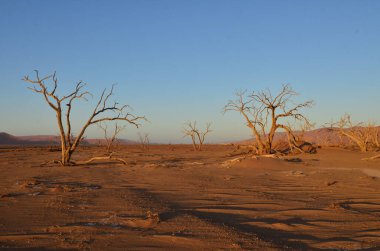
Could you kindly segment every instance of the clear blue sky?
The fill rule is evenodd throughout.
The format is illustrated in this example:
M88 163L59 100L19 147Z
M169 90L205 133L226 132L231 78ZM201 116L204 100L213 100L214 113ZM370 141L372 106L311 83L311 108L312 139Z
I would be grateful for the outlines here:
M181 127L187 120L197 120L200 125L213 121L214 132L210 136L210 141L217 142L246 138L251 135L239 115L231 113L223 115L221 111L226 102L233 97L234 92L239 89L258 90L265 88L278 90L283 83L291 83L296 91L301 92L300 100L314 99L316 106L307 112L310 118L319 125L337 118L346 112L351 113L356 120L374 120L380 123L380 1L371 0L271 1L231 1L215 0L167 1L163 0L123 1L26 1L0 0L0 130L17 135L57 133L54 114L40 97L26 89L27 84L20 80L26 74L32 75L34 69L40 70L41 74L48 74L56 70L61 83L60 92L65 94L79 79L89 83L88 89L96 95L105 87L118 82L116 100L132 105L135 113L147 116L151 122L144 124L140 131L150 133L152 141L167 143L183 142ZM75 107L76 128L80 125L95 100ZM122 137L135 139L137 131L130 126ZM96 128L88 132L89 137L98 136Z

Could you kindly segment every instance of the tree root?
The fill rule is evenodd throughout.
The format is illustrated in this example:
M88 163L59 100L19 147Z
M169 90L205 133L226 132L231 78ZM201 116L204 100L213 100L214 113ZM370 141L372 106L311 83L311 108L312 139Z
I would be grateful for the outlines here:
M280 157L276 154L267 154L265 155L257 155L256 158L257 159L261 157L262 158L272 158L276 159Z
M233 164L241 162L243 160L248 159L248 158L257 160L261 158L269 158L278 159L282 157L283 156L278 156L278 154L266 154L264 155L247 155L240 157L239 157L224 161L221 165L222 167L226 167L228 168L232 166Z
M59 160L49 160L51 161L47 161L40 164L40 168L41 167L51 164L61 164L59 165L63 166L61 161Z
M380 158L380 154L378 155L376 155L368 158L364 158L361 160L374 160Z
M240 162L248 157L244 156L243 157L239 157L225 161L220 165L223 167L228 167L226 168L232 167L230 166L236 163Z
M75 165L83 165L88 164L95 161L100 160L111 160L115 161L120 162L125 165L127 165L127 162L124 160L120 158L112 157L112 153L111 155L103 157L94 157L88 160L84 161L77 161L72 163Z
M95 161L100 160L109 160L113 161L120 162L124 165L127 165L127 162L123 159L111 156L114 154L112 153L108 156L102 156L94 157L88 160L84 161L70 161L70 163L65 166L83 165L88 164ZM62 166L64 166L61 160L52 160L50 161L44 162L39 166L45 166L49 164L59 164Z

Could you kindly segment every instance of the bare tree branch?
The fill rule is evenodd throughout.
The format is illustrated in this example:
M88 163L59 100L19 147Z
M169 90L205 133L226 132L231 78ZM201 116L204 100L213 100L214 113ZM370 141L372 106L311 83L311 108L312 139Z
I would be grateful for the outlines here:
M211 127L211 123L208 123L207 122L205 131L199 131L196 126L196 122L195 120L192 124L191 122L186 123L186 124L183 130L184 132L184 136L188 136L191 137L193 145L194 150L199 151L201 151L207 134L211 132L212 132ZM198 143L197 141L198 139Z
M366 124L363 123L353 124L350 114L346 114L336 123L339 129L339 133L348 138L352 142L359 147L360 151L366 152L372 147L378 148L378 129L374 125L370 123Z
M90 92L82 91L86 84L80 80L73 91L67 95L60 97L56 94L58 86L58 80L55 73L40 79L39 71L35 71L36 78L33 80L26 76L22 79L32 85L28 88L34 92L42 94L47 103L56 113L57 123L59 128L61 141L61 161L62 165L70 165L72 162L71 157L81 141L83 140L85 131L91 125L107 121L121 121L139 127L142 120L146 120L144 116L136 116L133 114L125 111L130 107L127 105L120 105L116 102L112 105L108 104L111 96L113 95L114 86L113 84L109 92L103 91L92 113L86 122L82 127L79 133L76 137L73 137L72 130L71 113L74 100L78 100L82 99L87 101L87 96L92 96ZM66 126L62 123L65 115ZM48 85L53 86L50 92L49 90Z
M117 139L117 137L126 127L126 125L122 126L118 125L118 123L116 122L113 129L112 134L109 135L108 127L106 123L98 123L97 126L103 131L105 142L106 149L108 153L111 153L111 150L113 146Z
M139 137L140 145L142 150L145 151L149 150L150 141L149 138L149 134L145 133L144 134L138 133Z
M298 94L288 84L282 86L282 88L277 95L273 95L270 90L255 92L249 95L244 94L247 92L238 92L236 101L232 101L230 100L224 108L224 113L228 111L237 111L242 115L248 127L250 128L255 139L255 144L257 144L257 154L269 154L273 153L273 141L277 129L283 129L290 133L291 129L285 125L286 121L290 119L307 123L310 121L301 112L302 109L312 107L314 101L307 101L303 103L292 105L294 97Z

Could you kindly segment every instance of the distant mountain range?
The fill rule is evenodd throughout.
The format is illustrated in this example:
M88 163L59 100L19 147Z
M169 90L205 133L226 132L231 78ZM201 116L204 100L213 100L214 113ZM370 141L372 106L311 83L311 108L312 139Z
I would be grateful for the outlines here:
M60 143L60 138L59 136L51 135L43 135L21 136L15 136L4 132L0 132L0 145L30 145L28 146L35 145L59 145ZM81 144L88 145L96 145L103 144L105 143L105 139L84 139L83 143ZM122 139L118 139L118 142L123 145L126 145L137 144L137 142L130 140Z
M338 131L338 128L322 128L318 129L312 130L303 133L302 139L306 141L317 145L324 146L338 146L347 145L350 143L347 137L342 137ZM60 137L53 135L44 135L22 136L15 136L4 132L0 132L0 145L60 145ZM97 145L105 143L105 139L86 139L81 143L84 145ZM287 136L285 132L278 132L275 136L275 140L276 142L284 140L287 140ZM123 145L128 145L139 144L138 142L130 140L124 139L118 139L119 143ZM235 144L242 144L240 145L249 144L255 141L252 137L251 139L235 142ZM297 135L302 134L299 132L295 132ZM377 128L380 130L380 127Z

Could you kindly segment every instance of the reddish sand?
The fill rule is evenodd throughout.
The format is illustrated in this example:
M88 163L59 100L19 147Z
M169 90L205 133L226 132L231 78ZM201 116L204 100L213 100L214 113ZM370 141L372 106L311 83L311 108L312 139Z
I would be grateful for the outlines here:
M316 155L302 154L284 159L250 158L228 165L228 161L237 157L232 155L233 146L207 146L203 152L193 152L190 146L152 146L148 152L143 152L136 146L126 146L119 148L117 156L125 159L129 165L105 162L71 167L60 167L55 165L39 166L43 162L57 158L60 152L49 152L47 147L31 148L0 148L0 249L10 248L90 250L144 250L148 249L205 250L225 249L266 250L380 250L380 161L362 161L361 158L372 155L337 149L320 149ZM75 159L84 159L100 154L103 150L97 147L79 148Z

